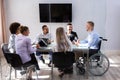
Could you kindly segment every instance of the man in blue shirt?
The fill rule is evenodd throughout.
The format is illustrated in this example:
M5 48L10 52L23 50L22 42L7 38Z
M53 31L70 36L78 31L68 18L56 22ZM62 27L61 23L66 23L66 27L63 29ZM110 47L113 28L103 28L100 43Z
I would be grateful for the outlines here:
M90 48L91 49L98 49L99 36L94 30L94 23L92 21L88 21L86 24L86 30L88 33L88 35L86 39L85 40L81 40L79 43L79 41L75 43L79 46L85 46Z
M88 21L86 24L86 30L88 33L88 35L86 39L81 41L80 40L80 45L86 46L90 48L91 49L98 49L99 36L94 30L94 23L92 21Z
M99 36L94 30L94 22L90 21L89 20L86 24L86 30L88 33L88 35L86 39L85 40L77 41L75 44L79 46L82 46L90 48L92 50L95 49L93 50L97 49L96 50L98 49L98 45L99 41L100 41ZM82 54L77 54L75 56L77 60L81 55ZM91 50L90 52L89 51L90 55L92 55Z

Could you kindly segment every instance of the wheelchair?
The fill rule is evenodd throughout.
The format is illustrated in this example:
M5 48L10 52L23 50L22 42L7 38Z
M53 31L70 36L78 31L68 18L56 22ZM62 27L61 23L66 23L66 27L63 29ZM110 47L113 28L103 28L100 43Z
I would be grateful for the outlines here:
M93 52L93 54L91 55L89 55L88 65L88 69L91 74L95 76L101 76L105 74L108 70L110 65L109 59L100 51L102 41L107 41L107 39L105 39L102 37L100 37L100 42L98 44L98 49L94 51L94 50L90 52L89 53L89 54ZM77 73L82 74L82 75L85 74L85 68L86 70L85 66L86 62L86 57L82 56L84 57L81 57L76 61ZM90 48L89 51L91 50Z

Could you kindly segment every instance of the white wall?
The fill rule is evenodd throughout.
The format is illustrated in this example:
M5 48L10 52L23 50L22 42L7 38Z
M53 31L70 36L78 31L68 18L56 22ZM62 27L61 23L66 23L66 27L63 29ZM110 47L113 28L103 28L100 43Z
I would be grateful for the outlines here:
M101 36L105 37L105 36L111 40L108 41L110 42L106 44L112 47L108 48L110 47L106 46L106 49L120 49L120 46L117 44L119 43L117 39L116 38L118 37L117 35L113 36L110 36L108 35L112 33L110 32L116 32L116 28L114 30L113 26L116 26L118 28L119 23L116 19L118 14L117 15L114 13L113 14L108 13L111 12L116 8L116 11L119 10L116 5L110 5L110 4L114 4L112 0L110 2L107 0L107 6L106 4L106 0L5 0L6 8L6 19L7 23L6 24L8 28L10 24L11 23L15 21L19 22L23 25L27 25L30 29L31 33L30 36L31 39L34 39L36 35L36 34L41 33L41 26L45 24L49 25L50 31L53 35L54 39L55 37L55 31L57 27L62 26L66 28L66 24L68 23L40 23L39 18L39 3L72 3L73 8L72 9L72 23L74 27L74 31L76 31L79 36L80 39L84 39L87 35L86 31L85 30L85 25L86 21L91 20L95 22L95 29ZM111 44L113 43L109 41L116 41L115 44ZM112 18L108 17L110 16L113 16ZM115 19L118 22L114 22ZM115 17L114 18L114 14L117 16ZM114 20L112 20L109 20L109 18ZM106 18L106 13L107 15L107 19ZM113 6L113 9L112 7L110 6ZM112 25L109 24L113 23L112 24ZM116 33L117 34L120 32ZM110 9L112 8L112 10ZM106 23L106 19L107 21ZM106 24L106 28L105 26ZM117 28L117 32L118 30ZM114 38L115 36L115 39Z
M119 45L120 41L120 1L118 0L107 0L107 12L106 16L107 14L106 19L106 24L105 31L106 29L105 33L107 34L105 34L108 39L108 41L106 45L106 49L109 50L120 50L120 43Z

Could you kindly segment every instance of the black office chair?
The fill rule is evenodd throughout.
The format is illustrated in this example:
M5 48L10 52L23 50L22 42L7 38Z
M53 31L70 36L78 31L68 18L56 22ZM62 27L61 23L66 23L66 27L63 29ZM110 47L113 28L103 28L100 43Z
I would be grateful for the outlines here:
M75 56L73 52L54 52L52 55L52 62L54 65L54 67L57 67L59 69L63 69L67 68L71 66L73 66L73 64L75 61Z
M36 67L36 66L32 64L23 64L21 59L19 55L18 54L10 53L8 49L8 44L2 44L1 47L5 58L7 62L10 66L10 75L9 79L11 80L11 75L12 67L16 70L21 70L23 73L20 74L24 74L25 71L26 74L30 69L34 69L36 71ZM36 73L38 79L37 71ZM24 70L24 72L22 71ZM16 75L15 74L15 76L16 76Z
M0 55L0 72L1 80L2 80L2 59L1 61L2 57Z

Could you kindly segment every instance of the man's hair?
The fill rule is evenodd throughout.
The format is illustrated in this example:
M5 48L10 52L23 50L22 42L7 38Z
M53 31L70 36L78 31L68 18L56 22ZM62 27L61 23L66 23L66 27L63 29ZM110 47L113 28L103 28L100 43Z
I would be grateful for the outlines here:
M90 21L86 22L89 23L93 28L94 26L94 22Z
M47 25L43 25L42 27L42 31L46 26L47 28Z
M20 25L21 24L17 22L13 22L13 24L12 22L9 28L9 29L11 33L12 34L16 34L17 31Z
M72 23L68 23L67 25L72 25Z

